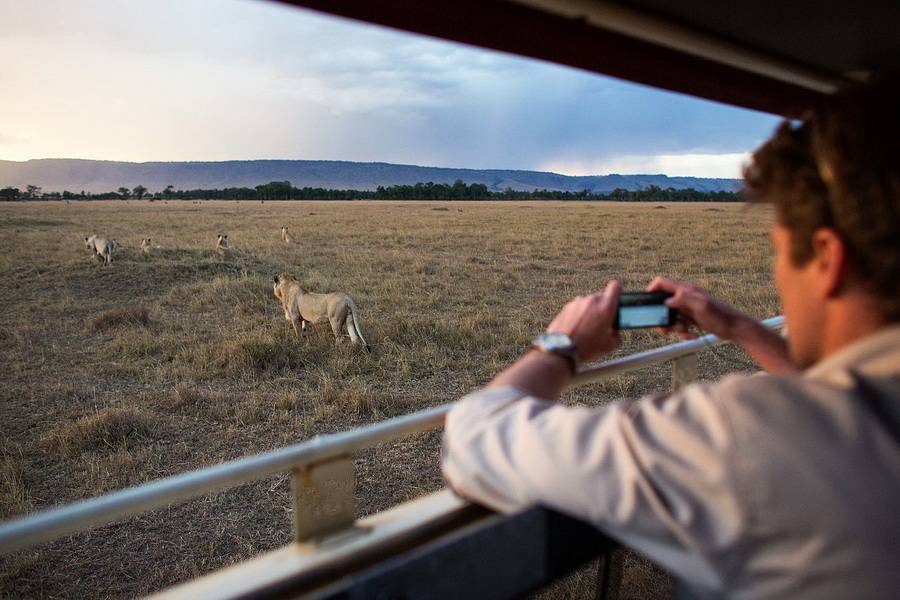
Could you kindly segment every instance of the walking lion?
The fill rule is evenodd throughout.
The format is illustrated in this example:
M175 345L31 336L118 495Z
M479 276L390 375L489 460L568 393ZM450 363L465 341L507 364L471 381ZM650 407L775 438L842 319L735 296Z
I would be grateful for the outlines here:
M345 328L353 344L362 343L367 351L372 350L364 338L359 324L358 313L355 303L349 295L341 292L321 294L308 292L302 289L298 280L288 273L283 273L274 276L273 293L281 303L286 319L291 323L299 340L304 337L307 323L318 324L326 321L330 323L336 344L341 344L341 331Z

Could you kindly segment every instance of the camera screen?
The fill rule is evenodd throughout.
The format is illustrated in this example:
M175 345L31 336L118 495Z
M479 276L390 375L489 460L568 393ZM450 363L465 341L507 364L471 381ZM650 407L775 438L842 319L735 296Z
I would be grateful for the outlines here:
M669 324L669 309L666 305L656 304L658 305L634 306L628 306L620 307L619 312L619 328L638 328L645 327L664 326Z

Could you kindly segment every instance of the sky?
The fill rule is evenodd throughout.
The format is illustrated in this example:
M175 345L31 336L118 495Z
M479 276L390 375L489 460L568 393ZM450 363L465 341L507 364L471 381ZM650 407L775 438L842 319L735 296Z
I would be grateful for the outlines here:
M80 158L134 161L226 160L271 158L370 161L450 167L530 169L577 175L644 173L709 177L738 177L747 155L771 133L779 120L773 116L662 91L564 67L340 19L263 0L42 0L38 2L0 0L0 160L43 158Z

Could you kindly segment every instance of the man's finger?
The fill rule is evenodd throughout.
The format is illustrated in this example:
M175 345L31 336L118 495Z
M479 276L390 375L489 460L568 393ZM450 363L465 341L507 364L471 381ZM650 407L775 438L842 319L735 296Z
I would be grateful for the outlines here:
M656 276L645 290L651 292L660 290L674 293L677 287L677 285L675 281L669 278L661 276Z
M617 280L614 279L608 282L604 290L604 296L609 298L613 298L617 300L621 292L621 283Z
M603 290L596 299L599 310L604 312L609 311L614 312L618 305L619 296L621 292L621 284L616 280L610 280Z

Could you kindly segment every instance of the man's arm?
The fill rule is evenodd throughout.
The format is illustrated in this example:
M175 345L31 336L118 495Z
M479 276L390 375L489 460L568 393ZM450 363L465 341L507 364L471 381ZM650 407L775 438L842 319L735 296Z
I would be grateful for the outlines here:
M686 318L673 329L685 339L698 337L688 329L691 323L724 339L732 341L740 346L767 372L775 374L789 374L799 372L789 356L786 342L780 335L767 329L753 318L711 298L708 293L688 283L657 277L648 287L648 291L668 291L674 295L666 303ZM580 362L590 361L614 350L620 341L614 326L621 287L617 281L611 281L602 292L576 298L568 303L547 328L547 332L566 333L575 344ZM512 386L536 398L555 400L573 375L566 360L562 357L533 350L495 377L486 387Z
M715 589L721 585L721 569L747 522L735 480L735 438L721 406L730 404L729 398L714 399L710 385L692 385L669 397L648 397L629 405L616 402L600 408L573 407L525 396L515 388L501 387L480 390L459 401L447 415L441 464L447 484L465 497L503 512L514 512L537 503L590 523L644 554L677 575Z
M673 328L684 340L698 337L689 328L693 324L705 331L737 344L761 367L766 371L773 374L799 374L799 370L790 358L786 341L778 334L766 328L753 318L712 298L707 292L689 283L658 276L648 287L647 291L666 291L674 295L665 302L669 306L677 310L684 319Z

